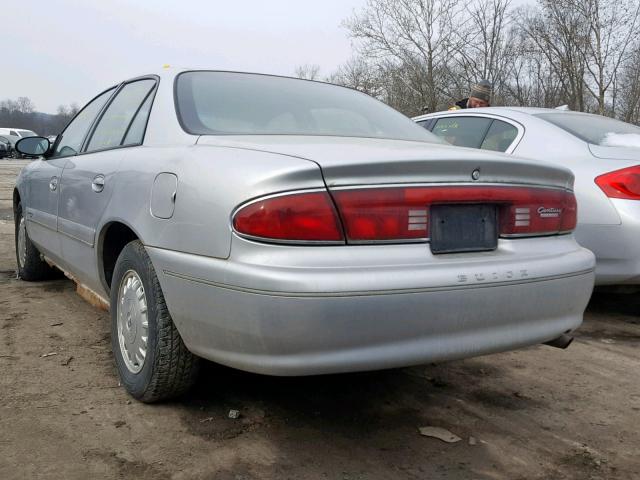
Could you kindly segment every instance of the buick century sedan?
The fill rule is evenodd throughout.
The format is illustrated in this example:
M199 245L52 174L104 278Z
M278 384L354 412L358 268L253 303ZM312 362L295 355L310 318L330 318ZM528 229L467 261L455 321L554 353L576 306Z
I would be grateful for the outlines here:
M573 235L577 213L572 174L566 169L501 155L449 146L395 110L360 92L326 83L266 75L217 71L166 71L132 79L101 92L78 113L52 145L43 137L27 138L17 144L22 153L37 158L20 173L13 195L19 276L26 281L45 279L53 264L110 307L113 352L123 387L136 398L149 403L181 394L193 383L200 357L250 372L274 375L308 375L390 368L480 355L542 343L566 347L572 330L579 327L594 281L594 255L577 244Z

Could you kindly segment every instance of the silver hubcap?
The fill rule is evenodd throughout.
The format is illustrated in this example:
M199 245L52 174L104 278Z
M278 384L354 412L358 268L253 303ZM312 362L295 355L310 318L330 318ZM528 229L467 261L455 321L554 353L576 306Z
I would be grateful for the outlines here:
M26 233L26 225L24 217L21 217L18 230L18 240L17 244L18 248L18 260L20 269L24 266L26 259L27 250Z
M135 271L130 270L125 273L119 286L117 310L117 331L119 344L123 359L129 371L137 374L143 367L147 352L148 336L148 321L146 296L141 279Z

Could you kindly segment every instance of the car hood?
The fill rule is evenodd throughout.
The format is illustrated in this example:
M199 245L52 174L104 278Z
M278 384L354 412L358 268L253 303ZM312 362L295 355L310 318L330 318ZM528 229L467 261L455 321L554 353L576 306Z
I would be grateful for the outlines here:
M433 143L383 139L343 137L267 135L245 136L200 136L197 145L245 149L272 153L294 157L317 163L321 168L328 187L370 184L456 182L472 182L471 175L474 170L480 170L480 182L531 184L573 188L573 175L568 169L497 153Z

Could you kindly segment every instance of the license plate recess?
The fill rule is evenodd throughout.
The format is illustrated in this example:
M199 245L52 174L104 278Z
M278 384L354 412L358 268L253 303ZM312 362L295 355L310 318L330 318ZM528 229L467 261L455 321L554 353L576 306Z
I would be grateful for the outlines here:
M432 253L437 254L480 251L489 251L497 248L498 233L497 224L497 209L495 205L479 204L449 204L445 205L433 205L430 209L430 245Z

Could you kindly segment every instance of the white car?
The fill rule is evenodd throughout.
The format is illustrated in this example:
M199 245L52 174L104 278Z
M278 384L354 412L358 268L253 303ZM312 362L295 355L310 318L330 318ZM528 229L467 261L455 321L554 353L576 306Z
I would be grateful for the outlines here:
M38 136L35 132L28 130L16 128L0 128L0 135L9 141L10 149L15 155L19 155L15 148L16 143L23 138Z
M415 117L415 121L439 137L454 145L512 154L542 162L548 162L571 169L575 176L575 193L578 203L578 224L575 234L579 243L595 253L597 262L596 273L596 285L625 285L625 290L640 286L640 127L603 116L555 109L512 107L493 107L441 112Z

